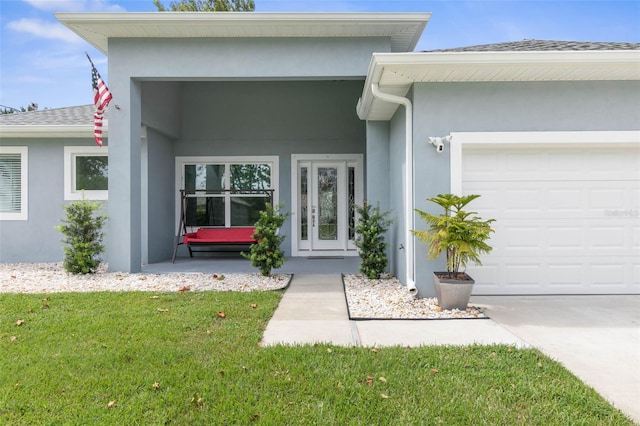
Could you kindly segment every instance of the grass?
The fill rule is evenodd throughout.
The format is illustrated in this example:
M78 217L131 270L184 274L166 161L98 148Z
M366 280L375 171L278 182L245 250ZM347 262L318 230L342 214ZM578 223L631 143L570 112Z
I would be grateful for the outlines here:
M85 293L44 295L0 294L0 425L63 424L138 425L224 425L228 424L353 425L492 424L625 425L631 422L561 366L535 350L520 350L505 346L393 348L346 348L323 345L260 348L259 339L280 298L281 292L237 293L217 292L135 293Z

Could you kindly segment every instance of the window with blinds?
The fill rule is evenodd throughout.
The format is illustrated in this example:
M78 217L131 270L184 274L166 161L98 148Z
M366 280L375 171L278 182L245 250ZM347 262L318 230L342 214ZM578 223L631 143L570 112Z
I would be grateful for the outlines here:
M26 220L26 155L27 151L26 147L0 147L0 220Z

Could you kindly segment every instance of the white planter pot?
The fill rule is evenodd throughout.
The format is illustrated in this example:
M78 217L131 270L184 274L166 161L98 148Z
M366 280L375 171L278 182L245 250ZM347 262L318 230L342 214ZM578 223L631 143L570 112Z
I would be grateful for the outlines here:
M457 309L464 311L467 307L475 281L465 273L464 276L467 279L450 279L447 272L434 272L434 282L436 295L439 306L446 310Z

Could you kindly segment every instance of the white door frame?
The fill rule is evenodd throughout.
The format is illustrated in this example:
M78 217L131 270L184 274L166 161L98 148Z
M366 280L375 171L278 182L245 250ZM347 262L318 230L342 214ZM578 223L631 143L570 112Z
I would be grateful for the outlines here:
M305 162L325 162L329 163L342 162L351 162L355 164L355 202L362 205L363 197L363 181L364 183L363 170L364 165L363 158L363 154L292 154L291 159L291 209L294 213L291 219L291 244L292 256L311 256L315 255L328 256L334 255L347 256L357 256L357 252L352 243L345 238L346 246L338 250L323 250L303 249L300 245L299 225L298 208L300 187L299 170L299 164ZM308 237L311 239L311 232ZM309 218L308 223L312 223Z

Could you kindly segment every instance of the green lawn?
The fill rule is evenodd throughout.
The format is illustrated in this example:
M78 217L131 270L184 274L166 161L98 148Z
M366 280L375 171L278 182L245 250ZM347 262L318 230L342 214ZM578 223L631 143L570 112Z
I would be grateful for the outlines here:
M345 348L328 345L260 348L258 341L280 298L281 292L235 293L219 292L187 293L105 293L28 295L0 294L0 425L56 424L99 425L210 425L227 424L304 425L541 424L575 425L632 424L621 414L562 367L535 350L519 350L504 346L394 348Z

